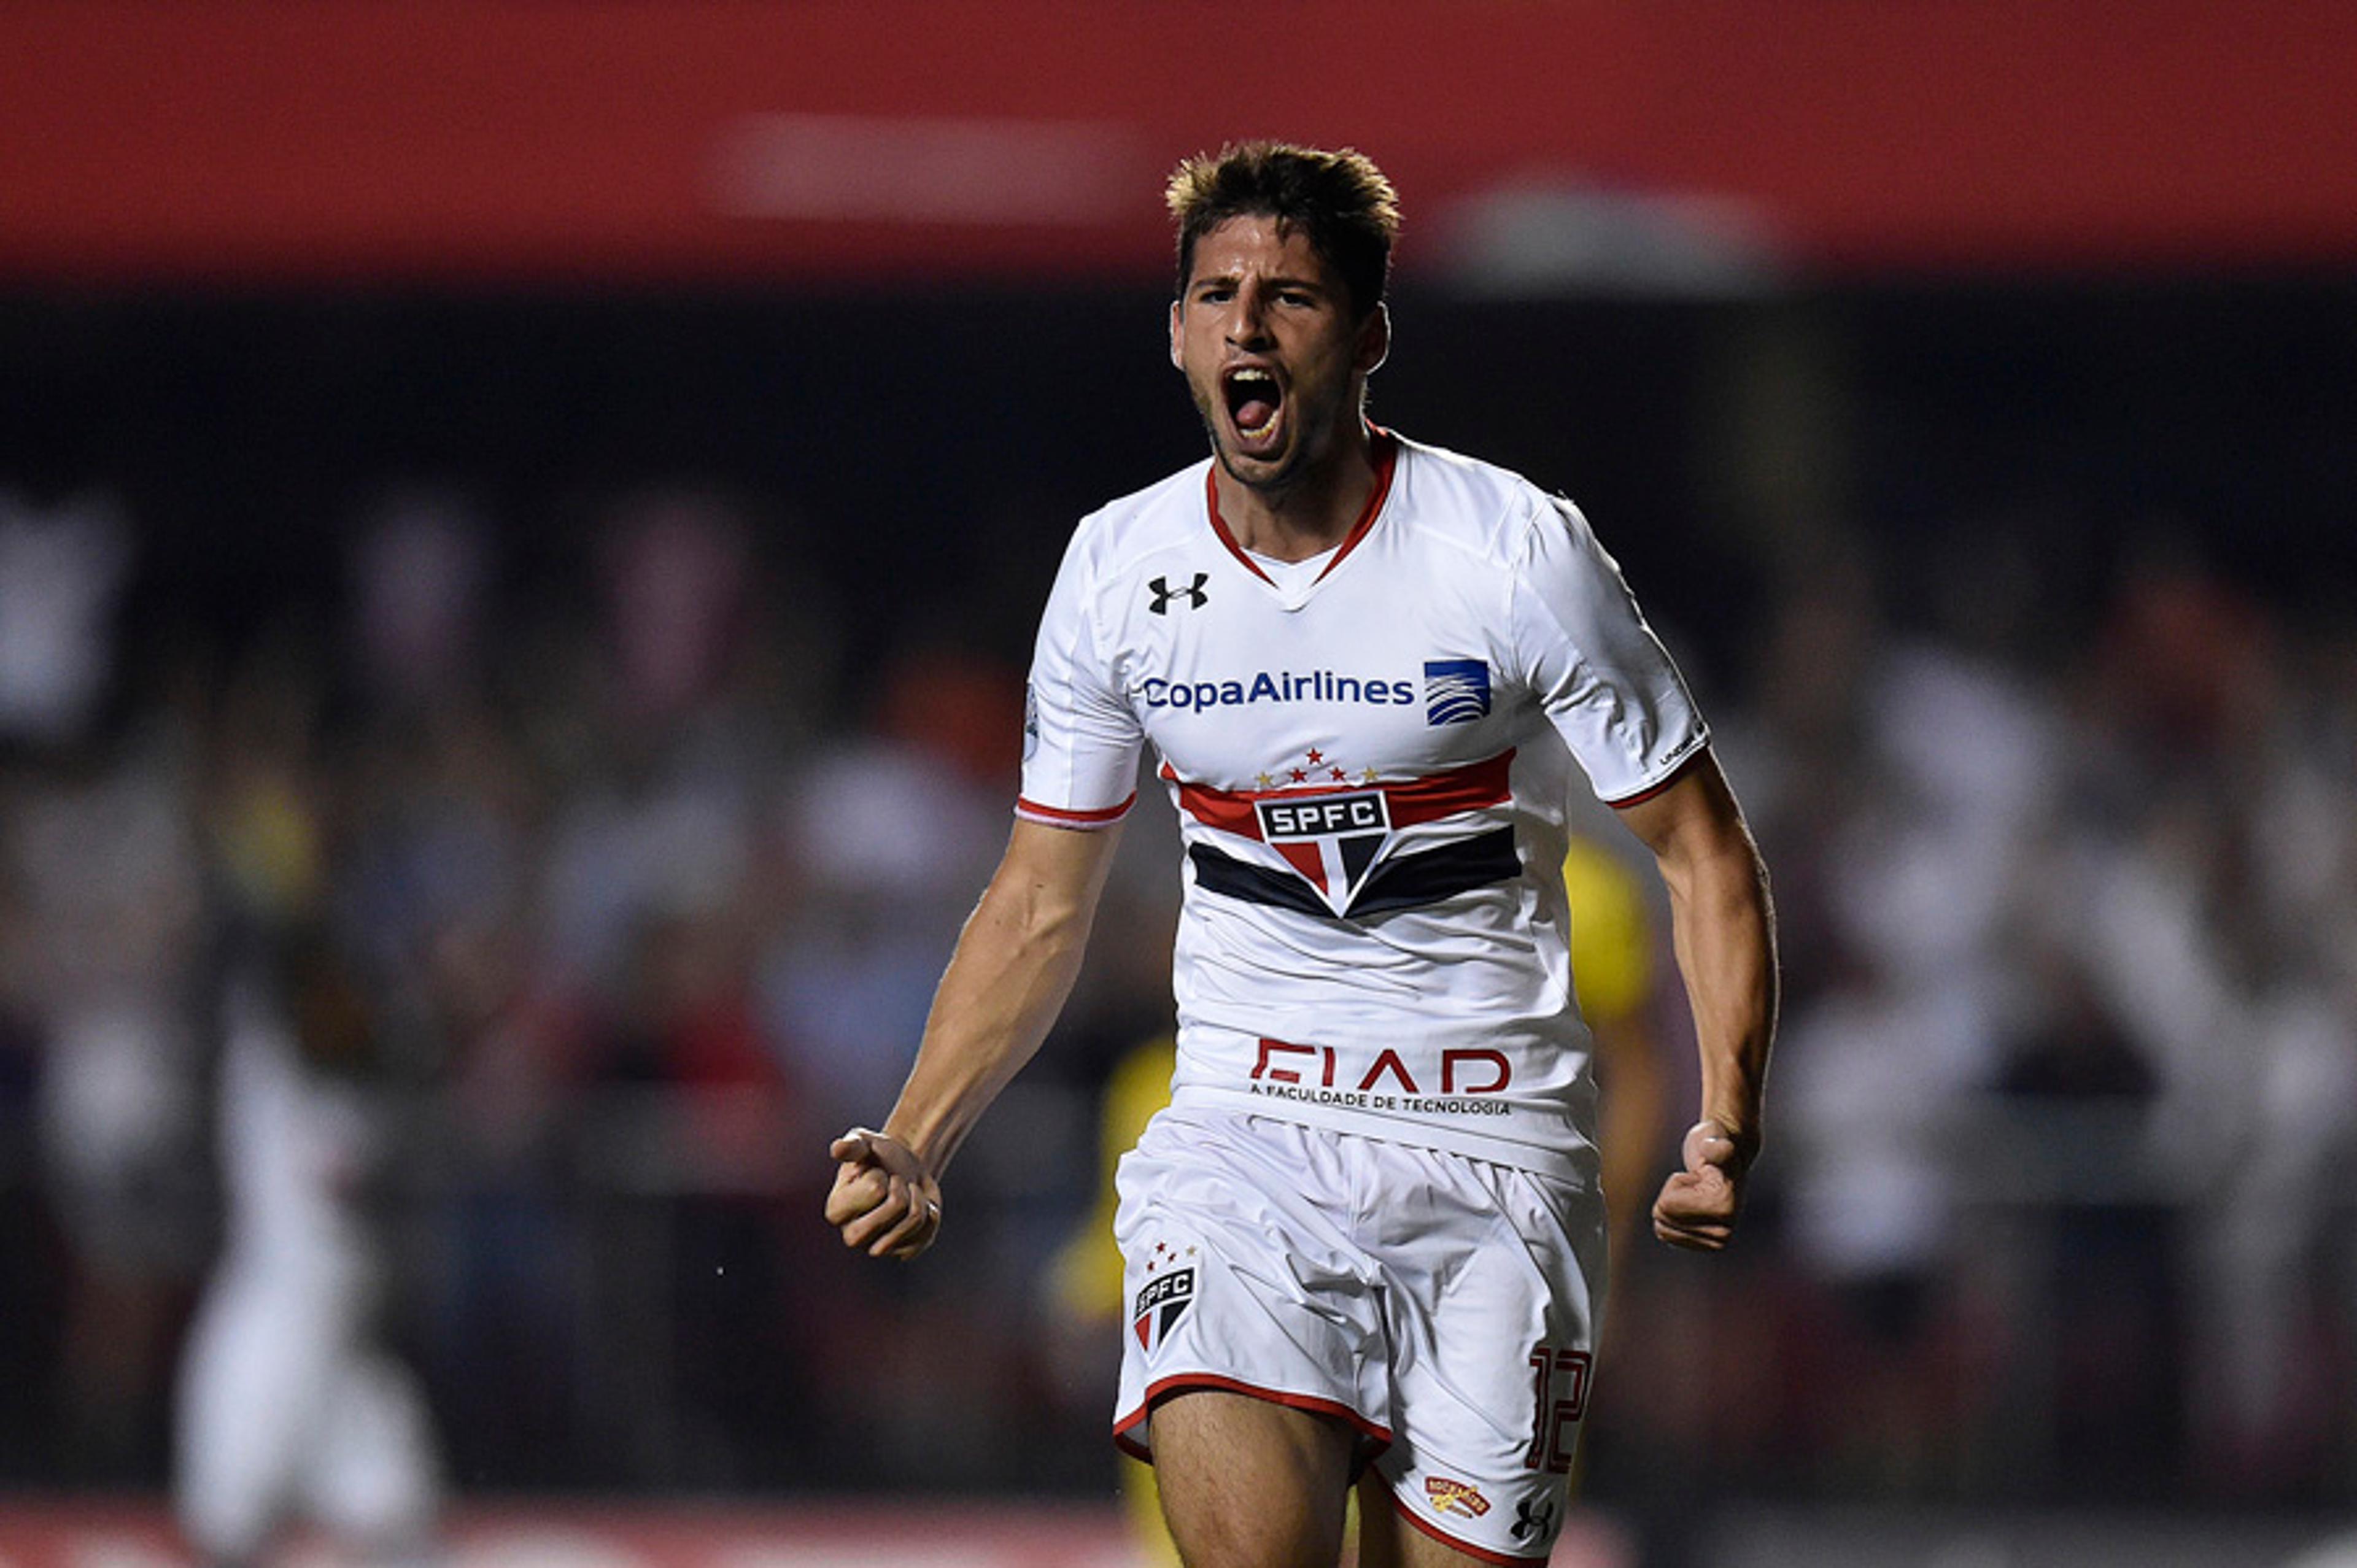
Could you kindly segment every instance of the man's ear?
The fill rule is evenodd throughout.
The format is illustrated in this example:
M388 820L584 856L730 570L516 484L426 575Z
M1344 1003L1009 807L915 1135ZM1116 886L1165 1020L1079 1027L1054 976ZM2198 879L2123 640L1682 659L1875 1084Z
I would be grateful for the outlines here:
M1371 374L1386 361L1391 347L1391 325L1387 305L1379 303L1360 328L1355 366L1360 374Z
M1169 328L1169 349L1171 361L1174 367L1183 369L1181 352L1183 300L1174 299L1170 306Z

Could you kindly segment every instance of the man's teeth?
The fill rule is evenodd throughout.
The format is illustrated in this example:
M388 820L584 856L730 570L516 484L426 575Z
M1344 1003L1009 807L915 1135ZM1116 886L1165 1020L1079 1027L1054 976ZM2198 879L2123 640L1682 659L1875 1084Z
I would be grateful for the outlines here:
M1240 429L1254 434L1266 430L1275 418L1281 401L1275 376L1265 369L1249 367L1237 370L1228 377L1232 409Z

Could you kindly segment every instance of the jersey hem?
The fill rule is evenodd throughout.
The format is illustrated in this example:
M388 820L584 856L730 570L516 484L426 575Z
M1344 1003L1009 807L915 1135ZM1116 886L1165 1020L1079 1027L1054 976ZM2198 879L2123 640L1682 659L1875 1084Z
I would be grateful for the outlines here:
M1154 1463L1150 1447L1132 1434L1146 1421L1156 1404L1171 1393L1199 1390L1237 1393L1288 1407L1333 1416L1354 1427L1362 1437L1376 1446L1368 1458L1390 1447L1394 1441L1394 1433L1343 1402L1323 1397L1273 1389L1211 1372L1178 1372L1165 1377L1147 1386L1143 1397L1129 1413L1115 1419L1112 1440L1125 1454L1149 1465Z
M1413 1147L1427 1148L1584 1185L1593 1185L1597 1155L1592 1144L1566 1124L1560 1128L1569 1146L1562 1147L1463 1132L1423 1121L1243 1091L1198 1083L1175 1087L1171 1101L1173 1110L1199 1109L1255 1116Z

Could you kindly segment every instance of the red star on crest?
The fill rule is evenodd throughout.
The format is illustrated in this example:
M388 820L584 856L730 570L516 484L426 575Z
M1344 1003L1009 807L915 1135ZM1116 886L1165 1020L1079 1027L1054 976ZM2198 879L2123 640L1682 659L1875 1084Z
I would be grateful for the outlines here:
M1297 782L1306 782L1308 776L1306 770L1299 768L1289 769L1292 781Z
M1349 776L1344 769L1339 767L1335 767L1330 769L1330 777L1337 781L1347 781Z
M1313 747L1307 753L1307 761L1313 766L1318 765L1323 761L1323 753L1317 748Z

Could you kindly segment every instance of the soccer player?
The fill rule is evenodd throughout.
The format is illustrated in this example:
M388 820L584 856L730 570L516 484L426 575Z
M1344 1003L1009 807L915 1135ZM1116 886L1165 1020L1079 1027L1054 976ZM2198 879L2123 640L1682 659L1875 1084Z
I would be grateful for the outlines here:
M248 1568L270 1559L290 1529L307 1522L325 1531L347 1561L380 1568L420 1568L437 1562L443 1478L430 1415L415 1375L379 1341L387 1249L364 1196L392 1133L371 1078L382 1077L371 1007L325 934L310 928L284 934L283 953L238 961L223 984L221 1139L228 1202L226 1248L187 1339L178 1391L175 1504L188 1542L208 1568Z
M1188 1568L1333 1563L1351 1487L1361 1487L1362 1564L1544 1562L1559 1530L1603 1298L1605 1208L1597 1176L1594 1081L1566 957L1563 809L1576 768L1657 857L1701 1048L1701 1112L1652 1209L1661 1240L1709 1251L1727 1243L1755 1155L1776 1000L1772 923L1763 868L1684 685L1578 510L1512 473L1381 430L1365 418L1366 384L1390 347L1384 288L1398 216L1391 185L1361 155L1254 143L1183 164L1168 187L1179 255L1169 344L1211 436L1211 456L1082 521L1052 588L1035 650L1017 824L942 981L910 1075L882 1129L846 1133L826 1213L849 1246L899 1258L923 1251L942 1223L941 1176L981 1113L1042 1040L1072 983L1146 741L1178 804L1185 849L1173 1101L1122 1165L1117 1227L1130 1299L1115 1438L1157 1466L1166 1515Z

